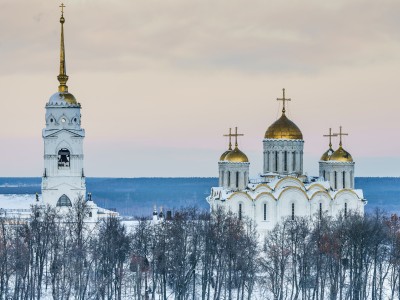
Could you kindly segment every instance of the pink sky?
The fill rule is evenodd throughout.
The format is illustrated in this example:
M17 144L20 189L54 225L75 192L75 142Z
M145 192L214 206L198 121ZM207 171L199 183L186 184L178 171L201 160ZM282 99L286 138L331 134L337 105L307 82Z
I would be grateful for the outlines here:
M226 150L227 140L221 136L231 127L237 126L246 135L239 140L240 148L249 156L253 176L262 170L262 138L267 128L279 116L280 104L275 99L280 96L283 86L293 101L289 104L288 115L302 130L305 141L305 172L317 175L319 157L326 150L328 141L321 136L331 127L336 131L341 124L350 135L344 139L344 147L354 156L357 176L400 176L399 102L396 88L399 84L400 56L400 1L271 1L159 0L65 1L65 12L65 34L67 69L69 89L82 105L83 126L86 130L85 149L85 173L90 176L129 177L152 176L217 176L217 162L220 154ZM2 98L0 125L0 176L40 176L43 168L41 131L44 126L44 105L57 89L59 43L59 3L46 1L0 0L0 91Z

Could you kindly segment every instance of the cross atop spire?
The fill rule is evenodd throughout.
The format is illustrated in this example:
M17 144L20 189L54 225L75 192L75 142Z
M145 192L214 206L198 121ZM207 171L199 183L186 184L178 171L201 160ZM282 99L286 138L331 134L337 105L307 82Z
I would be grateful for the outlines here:
M62 3L59 7L61 8L61 13L63 17L64 8L67 7Z
M63 25L65 22L64 16L63 15L65 6L63 3L60 5L61 11L61 15L60 19L61 27L61 32L60 53L60 72L57 78L60 84L58 88L60 93L61 92L68 92L68 87L66 84L68 80L68 76L66 74L65 56L64 37L64 32Z
M235 129L235 133L230 136L234 136L235 138L235 145L236 149L238 147L238 143L237 138L239 136L244 136L244 134L239 134L236 126Z
M231 128L229 128L229 134L222 135L224 136L228 136L229 138L229 149L227 150L232 150L232 145L231 140L232 136L233 136L231 132Z
M339 133L333 133L336 135L340 136L340 141L339 146L342 147L342 136L348 136L348 133L343 133L342 130L342 126L340 126L340 130Z
M283 102L283 106L282 113L285 114L286 110L285 106L286 102L287 101L291 101L291 98L285 98L285 88L282 89L283 93L283 97L281 98L277 98L278 101L282 101Z
M329 137L329 146L331 150L332 148L332 137L335 137L339 135L337 134L332 134L332 130L333 129L329 128L329 134L325 135L322 136L327 137Z

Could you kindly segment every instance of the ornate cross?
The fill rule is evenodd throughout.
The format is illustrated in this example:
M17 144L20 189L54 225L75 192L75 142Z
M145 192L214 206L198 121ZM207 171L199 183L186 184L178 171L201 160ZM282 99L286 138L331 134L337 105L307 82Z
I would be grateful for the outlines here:
M342 126L340 126L340 130L339 133L334 133L335 135L339 135L340 137L340 141L339 146L342 146L342 136L348 136L348 133L343 133L342 130Z
M283 93L283 97L281 98L277 98L278 101L282 101L283 102L283 106L282 113L285 114L286 108L285 110L285 105L286 101L291 101L291 98L285 98L285 88L282 89Z
M234 136L235 136L235 146L237 147L238 146L237 137L240 136L244 136L244 134L239 134L237 131L237 127L235 127L235 133L231 135Z
M231 132L231 128L229 128L229 134L225 134L222 136L228 136L229 138L229 150L233 150L232 149L231 137L233 136Z
M338 134L332 134L332 130L333 129L329 128L329 134L325 135L322 136L327 137L329 137L329 147L332 148L332 145L331 138L334 137L338 136Z
M62 15L63 17L63 10L66 6L62 3L59 7L61 8Z

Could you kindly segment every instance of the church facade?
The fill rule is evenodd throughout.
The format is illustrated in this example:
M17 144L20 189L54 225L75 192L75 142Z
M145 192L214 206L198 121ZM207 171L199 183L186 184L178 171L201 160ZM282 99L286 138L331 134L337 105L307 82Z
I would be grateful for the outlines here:
M342 147L342 136L347 135L343 133L341 126L339 133L329 133L329 148L322 156L319 162L319 176L313 177L308 176L303 173L303 155L304 141L301 129L286 116L285 103L291 99L285 98L285 92L283 88L283 98L276 99L283 101L283 108L281 117L277 120L266 130L263 141L263 169L259 178L249 179L249 171L250 163L247 156L238 147L237 139L241 134L229 132L229 148L221 156L218 163L219 171L219 186L212 188L207 200L212 211L220 207L237 214L239 218L248 218L254 221L259 231L262 236L284 218L306 217L315 218L326 216L336 217L340 214L347 215L350 211L363 214L366 201L361 190L354 189L354 172L355 164L351 155ZM337 136L341 137L338 149L334 151L332 147L331 138ZM231 137L235 137L235 148L232 149Z

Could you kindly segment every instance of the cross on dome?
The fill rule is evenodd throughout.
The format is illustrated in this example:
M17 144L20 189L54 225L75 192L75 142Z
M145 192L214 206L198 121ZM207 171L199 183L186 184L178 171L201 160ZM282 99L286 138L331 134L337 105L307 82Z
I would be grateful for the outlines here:
M340 126L340 130L339 133L333 133L336 135L340 136L340 141L339 145L341 148L342 144L342 136L346 136L350 135L347 133L343 133L342 130L342 126Z
M332 130L333 129L329 128L329 134L325 135L322 136L325 137L329 137L329 147L332 148L332 142L331 138L333 137L337 137L339 135L337 134L332 134Z
M284 115L286 111L285 107L286 101L291 101L291 98L285 98L285 88L282 89L283 93L283 97L281 98L277 98L277 101L282 101L283 103L283 107L282 112Z
M231 128L229 128L229 134L225 134L222 136L228 136L229 138L229 148L227 149L232 150L232 145L231 140L232 136L233 136L231 132Z
M236 126L235 129L235 133L230 135L235 137L235 146L237 149L238 145L237 138L239 136L244 136L244 134L239 134L237 128Z

